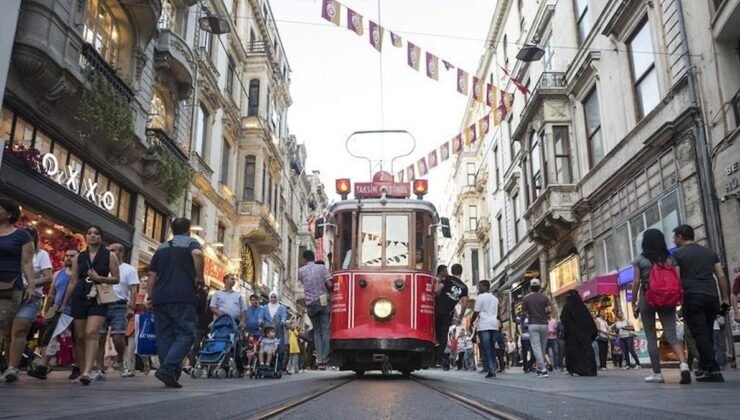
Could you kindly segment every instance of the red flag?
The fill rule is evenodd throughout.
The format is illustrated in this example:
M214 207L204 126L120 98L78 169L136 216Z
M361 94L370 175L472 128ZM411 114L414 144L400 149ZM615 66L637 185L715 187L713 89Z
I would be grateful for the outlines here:
M363 16L351 9L347 8L347 28L352 31L359 35L363 35Z
M468 95L468 77L469 77L468 73L458 67L457 76L457 91L462 94L466 96Z
M476 76L473 76L473 99L477 101L482 103L484 98L484 80L480 79Z
M429 152L427 158L428 168L431 169L435 168L438 164L437 155L437 151L435 150L431 150L433 151Z
M323 0L322 11L322 17L338 26L340 23L340 5L338 1L334 0Z
M503 70L506 75L512 82L523 94L527 94L530 92L528 88L517 79L511 76L509 72L504 68L499 65L499 67Z
M455 67L453 64L443 59L442 61L444 66L445 66L445 69L449 71L451 69Z
M382 49L382 41L384 28L380 26L371 20L369 20L369 40L372 46L380 53Z
M393 46L398 48L402 47L402 38L398 35L393 32L390 32L392 43Z
M419 67L420 55L420 48L412 43L407 41L407 59L408 65L418 71Z
M419 175L422 177L426 176L428 172L427 164L425 159L423 156L422 158L418 160L417 165L419 171Z
M489 131L489 123L490 119L488 114L479 120L479 131L481 135L481 137L484 137Z
M487 84L486 97L486 105L491 106L495 105L497 96L497 94L496 96L497 90L496 86L493 85L489 83Z
M438 58L432 54L426 51L426 68L427 76L435 80L438 80Z
M408 182L414 181L415 179L414 165L412 164L413 165L409 165L406 170L407 174L407 178Z
M397 177L396 182L404 182L404 178L405 172L404 170L400 170L397 174Z
M442 162L443 162L449 159L450 153L450 145L449 141L447 142L446 142L440 146L440 158Z
M453 138L452 151L452 153L457 155L461 153L463 149L463 143L462 134L459 134Z

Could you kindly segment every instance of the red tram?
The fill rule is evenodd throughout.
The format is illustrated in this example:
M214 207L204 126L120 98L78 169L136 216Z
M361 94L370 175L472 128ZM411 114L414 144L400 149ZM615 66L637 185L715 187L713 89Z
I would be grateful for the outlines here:
M449 238L449 220L439 217L433 205L422 199L427 190L427 180L417 180L412 183L394 182L391 173L381 171L374 176L372 182L354 184L354 199L346 199L352 188L349 178L336 181L337 192L343 199L329 207L327 218L317 221L316 236L322 237L325 228L331 244L333 257L330 262L333 275L333 285L331 319L331 364L343 370L353 370L360 376L369 370L381 370L384 374L396 369L406 376L415 370L432 366L435 343L434 312L434 270L436 266L436 227L440 227L444 236ZM412 190L417 199L411 198Z

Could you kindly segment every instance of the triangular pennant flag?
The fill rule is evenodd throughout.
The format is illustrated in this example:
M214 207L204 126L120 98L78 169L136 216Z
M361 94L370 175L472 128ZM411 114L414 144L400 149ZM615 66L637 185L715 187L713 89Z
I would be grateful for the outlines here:
M355 33L360 36L364 34L363 27L363 16L351 9L347 8L347 28Z
M489 106L494 106L496 102L497 94L497 87L489 83L487 84L486 97L486 105Z
M457 91L462 94L466 96L468 95L468 80L469 76L467 72L459 68L458 67L457 76Z
M426 160L423 156L422 158L418 160L417 165L419 173L420 176L423 177L427 175L428 171Z
M436 150L432 150L432 151L428 153L427 159L428 169L432 169L436 167L438 164L437 156L437 152Z
M404 183L404 176L405 172L406 171L402 170L397 173L397 177L396 182L402 183L403 181Z
M468 128L465 133L465 146L469 146L475 142L477 138L476 129L476 125L475 123L468 127Z
M479 130L481 137L483 137L488 134L489 130L489 123L490 119L488 114L479 120Z
M449 141L447 142L446 142L440 146L440 158L442 162L443 162L449 159L450 153L450 145Z
M428 77L438 81L438 58L432 54L426 51L426 71Z
M443 59L442 61L444 66L446 67L444 68L448 71L455 67L453 64Z
M409 182L413 181L417 178L415 178L414 165L412 164L413 165L409 165L406 170L407 174L407 178Z
M322 11L322 17L328 21L333 23L338 26L340 23L340 5L338 1L334 0L323 0Z
M402 38L393 32L390 32L392 43L393 46L397 48L403 47L402 46Z
M479 102L483 103L484 97L484 80L480 79L476 76L473 76L473 99Z
M463 148L463 141L462 136L463 135L459 134L453 138L452 149L452 153L456 155L461 153Z
M408 65L418 71L419 67L420 49L419 47L410 42L407 42L407 59Z
M384 28L380 26L371 20L369 22L369 40L372 46L380 53L382 49L382 41Z

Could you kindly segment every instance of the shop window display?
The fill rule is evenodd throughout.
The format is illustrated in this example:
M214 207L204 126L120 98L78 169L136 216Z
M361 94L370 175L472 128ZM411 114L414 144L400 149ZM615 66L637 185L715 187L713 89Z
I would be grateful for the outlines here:
M39 246L49 254L54 271L64 268L64 255L67 249L74 248L79 250L85 248L84 235L73 231L65 226L56 223L41 215L35 213L24 208L22 215L16 225L17 227L21 227L30 225L36 227L39 233Z

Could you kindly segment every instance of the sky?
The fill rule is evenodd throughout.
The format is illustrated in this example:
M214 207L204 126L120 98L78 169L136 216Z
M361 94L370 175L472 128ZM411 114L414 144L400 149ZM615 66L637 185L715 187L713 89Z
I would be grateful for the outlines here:
M335 26L321 17L322 0L270 0L271 6L292 72L291 93L293 103L288 112L288 129L307 147L307 171L319 170L331 202L334 198L334 179L349 177L354 182L371 180L368 162L352 158L345 149L345 141L350 134L358 130L403 129L412 133L417 142L415 152L409 156L396 161L394 173L411 164L458 133L468 99L456 91L456 69L446 71L440 60L439 82L426 77L423 61L418 73L406 64L406 41L410 40L421 48L422 58L426 50L474 75L478 65L495 6L495 0L380 0L381 15L378 20L378 0L339 0L342 4L364 16L364 34L359 36L346 28L346 8L342 7L340 27ZM356 136L350 144L354 154L372 154L377 159L383 153L387 160L391 155L406 153L411 146L408 136ZM429 173L429 198L441 211L444 192L450 174L451 160ZM381 85L381 55L369 44L368 27L369 18L385 27L382 49L382 90ZM403 48L392 47L389 31L397 32L404 40Z

